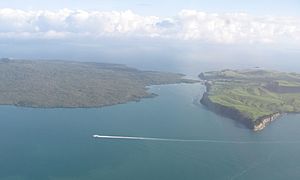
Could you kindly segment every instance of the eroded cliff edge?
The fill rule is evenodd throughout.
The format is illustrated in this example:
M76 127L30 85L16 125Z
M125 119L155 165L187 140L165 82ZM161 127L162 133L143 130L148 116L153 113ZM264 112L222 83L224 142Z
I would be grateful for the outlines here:
M204 105L210 110L216 113L225 117L231 118L231 119L239 121L245 125L247 127L255 131L260 131L264 129L267 125L278 118L281 114L282 113L275 113L261 117L255 120L248 117L237 109L225 106L221 104L215 103L210 100L206 91L200 101L203 105Z
M254 131L259 131L264 129L269 124L276 119L280 117L281 114L288 113L300 113L300 74L274 71L270 71L258 69L236 70L232 70L226 69L226 70L206 72L199 75L200 78L205 81L206 91L201 99L201 103L214 112L224 116L241 122Z

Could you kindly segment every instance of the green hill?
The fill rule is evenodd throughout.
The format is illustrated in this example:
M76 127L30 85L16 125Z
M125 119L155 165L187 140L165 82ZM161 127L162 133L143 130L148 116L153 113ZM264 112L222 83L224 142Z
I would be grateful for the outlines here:
M247 126L255 130L261 130L270 122L277 118L282 113L300 112L300 74L261 70L259 69L253 70L226 70L202 73L198 76L205 81L207 91L202 98L201 102L211 110L231 118L243 121Z
M188 82L194 82L190 80L182 79L183 75L179 74L150 71L142 71L122 65L114 64L83 62L57 61L51 60L18 60L0 59L0 105L11 105L33 107L55 108L60 107L98 107L128 102L129 101L137 101L145 97L150 97L154 95L147 92L147 86L154 85L175 83Z

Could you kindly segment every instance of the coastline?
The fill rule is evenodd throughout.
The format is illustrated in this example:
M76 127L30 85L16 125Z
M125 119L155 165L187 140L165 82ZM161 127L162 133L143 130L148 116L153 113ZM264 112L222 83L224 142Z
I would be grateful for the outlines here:
M248 128L256 132L261 131L265 128L272 122L280 117L282 114L278 112L268 115L259 118L255 120L252 119L247 117L241 112L239 110L222 105L211 101L208 96L209 87L209 83L205 83L206 89L208 89L204 93L200 101L201 103L211 111L215 112L215 113L228 118L238 121L242 123Z
M93 105L89 106L85 105L81 105L67 106L64 105L60 106L49 106L37 105L31 104L33 105L27 104L15 104L17 103L8 104L0 103L0 106L11 106L25 108L31 108L36 109L34 108L49 109L82 109L97 108L101 108L118 105L125 104L132 102L139 102L144 99L148 99L157 97L159 95L155 93L149 92L149 87L154 86L160 86L176 84L190 84L199 83L199 81L187 79L182 79L182 82L172 83L155 84L147 86L145 86L145 93L147 94L140 96L135 96L130 99L124 100L124 101L108 103L109 104Z
M240 122L253 131L261 131L265 128L272 122L285 114L296 113L300 113L300 74L268 70L255 70L251 69L237 70L223 69L225 70L215 71L203 72L198 75L199 78L203 80L206 90L201 99L200 102L210 110L218 114Z
M199 81L186 78L184 74L153 71L144 71L122 65L100 63L64 61L55 61L47 60L43 61L33 60L8 60L0 64L0 70L2 74L0 77L1 82L0 91L0 105L10 105L18 107L41 108L98 108L131 102L137 102L144 98L150 98L158 96L148 91L148 86L157 85L185 83L194 83Z
M269 114L271 115L264 116L255 121L256 122L253 128L254 131L261 131L265 128L272 122L277 119L281 116L281 113L277 112L278 113Z

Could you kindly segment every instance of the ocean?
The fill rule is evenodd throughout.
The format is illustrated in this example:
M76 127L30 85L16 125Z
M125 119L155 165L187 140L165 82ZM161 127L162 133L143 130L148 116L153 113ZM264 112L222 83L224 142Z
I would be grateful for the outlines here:
M183 84L156 86L151 86L150 91L159 94L157 97L136 102L101 108L85 109L43 109L0 106L0 179L11 180L15 179L34 180L71 180L101 179L110 180L124 179L137 180L170 179L174 180L215 179L226 179L230 180L239 179L247 180L258 179L299 179L300 175L300 130L300 115L295 114L285 115L274 122L263 131L258 133L253 132L236 121L222 117L211 112L197 102L205 89L203 85L199 84ZM93 134L173 139L206 140L218 141L213 143L198 141L156 141L121 139L109 139L93 138ZM251 142L262 142L258 143L217 143L220 141ZM280 143L263 143L270 141L280 141Z

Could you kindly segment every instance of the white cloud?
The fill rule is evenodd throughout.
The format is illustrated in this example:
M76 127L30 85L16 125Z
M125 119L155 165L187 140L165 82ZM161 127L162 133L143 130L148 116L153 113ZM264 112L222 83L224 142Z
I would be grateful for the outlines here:
M27 11L12 9L0 9L0 38L38 38L53 39L74 38L89 37L94 38L106 36L121 37L153 37L210 42L225 43L287 43L291 42L299 44L300 38L300 18L294 17L253 16L248 14L240 13L228 13L222 14L208 13L191 10L183 10L173 17L163 18L155 16L143 16L136 14L129 10L120 12L116 11L105 12L63 9L58 11Z

